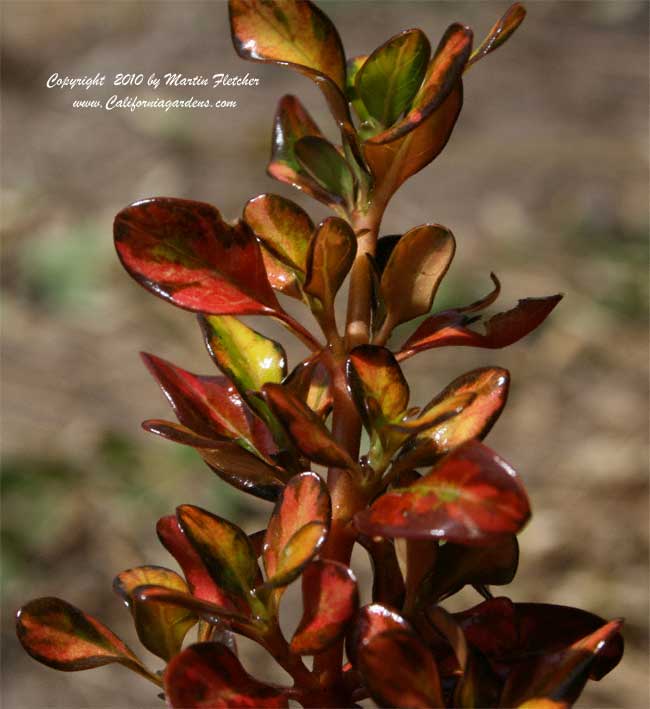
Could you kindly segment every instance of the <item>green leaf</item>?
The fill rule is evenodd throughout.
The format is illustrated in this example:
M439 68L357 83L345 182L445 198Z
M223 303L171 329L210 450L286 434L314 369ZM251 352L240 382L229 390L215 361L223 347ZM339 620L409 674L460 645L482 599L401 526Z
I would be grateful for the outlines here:
M306 472L290 479L277 502L266 532L263 549L263 561L267 576L266 587L283 587L296 578L314 557L324 542L329 528L331 516L331 503L328 488L319 476L310 472Z
M318 560L308 565L302 575L303 616L290 644L291 652L302 655L311 655L321 652L345 634L349 622L357 611L358 605L358 590L355 576L347 566L332 560Z
M285 351L279 343L260 334L233 316L208 316L198 315L208 351L219 368L227 377L235 382L239 390L245 394L249 391L259 391L266 382L279 383L286 375L287 371Z
M152 680L151 675L124 642L98 620L63 600L52 597L34 599L17 611L16 626L18 638L26 652L39 662L55 669L66 671L75 671L89 669L112 663L119 663ZM157 683L157 678L153 677L153 681Z
M250 593L260 580L260 574L253 548L247 535L235 525L198 507L191 505L183 505L177 508L177 515L179 526L198 555L214 582L224 592L237 612L250 616L253 611L252 605L254 600Z
M290 437L298 448L309 459L320 464L354 470L357 466L347 451L336 442L327 428L318 415L314 412L285 386L274 384L266 384L263 389L263 394L267 402L277 417L287 429Z
M143 566L124 571L117 575L113 582L113 588L117 594L121 596L132 614L139 639L148 650L164 660L168 661L180 651L186 633L198 620L196 614L186 610L159 604L143 603L133 593L137 587L145 585L158 585L174 592L189 593L189 588L183 579L173 571L159 566Z
M517 2L511 6L501 18L497 21L479 47L473 51L466 65L465 70L482 58L502 45L514 32L524 20L526 13L524 6Z
M349 225L342 219L335 217L329 217L319 225L310 246L308 257L307 277L304 288L305 292L319 299L325 308L329 310L333 307L334 299L354 261L357 249L357 242L354 233Z
M362 124L366 123L372 120L363 102L360 98L356 86L356 78L358 73L369 56L366 55L350 58L347 63L346 70L346 96L348 100Z
M455 241L452 232L440 225L423 225L410 230L398 241L390 256L381 278L381 291L387 311L384 327L389 330L397 325L429 312L439 285L449 267L455 253Z
M252 199L245 205L243 217L263 244L280 260L293 270L303 274L306 270L308 249L314 228L314 224L304 210L293 202L281 196L272 194L262 194Z
M391 127L409 107L420 87L425 75L431 52L429 41L421 30L414 29L401 32L374 51L363 65L356 77L356 90L372 117L383 127Z
M295 154L299 163L305 172L315 180L318 185L330 194L336 196L341 204L353 204L355 197L355 181L352 170L343 156L330 142L321 137L309 135L298 140L294 146Z

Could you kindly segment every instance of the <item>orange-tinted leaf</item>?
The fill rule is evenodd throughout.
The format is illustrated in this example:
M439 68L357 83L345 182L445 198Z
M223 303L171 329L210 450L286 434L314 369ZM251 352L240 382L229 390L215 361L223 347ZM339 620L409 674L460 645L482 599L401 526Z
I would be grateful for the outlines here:
M261 683L246 672L237 658L230 650L220 643L205 642L192 645L174 658L167 667L164 677L165 693L171 707L178 709L248 709L252 707L288 707L288 700L279 690Z
M455 253L455 241L452 233L441 225L423 225L409 230L395 245L381 278L381 290L387 311L386 322L392 327L429 312L439 285L449 267Z
M171 570L157 566L143 566L124 571L117 575L113 582L113 588L123 599L133 616L138 637L145 647L159 657L168 661L180 650L186 633L199 620L195 614L187 610L157 604L143 603L132 593L137 587L145 585L156 585L177 593L189 593L188 586L180 576Z
M194 374L151 354L142 353L143 361L160 386L180 422L192 431L206 438L227 438L238 442L252 452L261 453L257 450L253 428L253 413L241 397L232 383L225 377L202 376Z
M464 317L456 311L449 311L427 318L405 342L397 356L400 361L421 351L442 346L469 346L494 349L509 346L534 330L541 324L563 297L560 294L542 298L528 298L519 301L517 306L508 311L495 315L485 322L485 334L477 332L466 327Z
M331 503L328 488L319 476L310 472L306 472L292 478L287 484L277 502L266 532L263 550L263 560L267 578L266 586L277 587L285 586L298 576L304 568L314 557L324 542L329 528L331 513Z
M312 655L322 651L328 647L345 633L348 622L358 609L358 590L355 576L349 568L342 564L329 560L318 560L307 566L303 573L302 582L304 612L300 623L291 641L291 651L301 655Z
M468 70L471 65L499 47L509 38L524 20L526 13L524 6L517 2L511 6L501 18L497 21L479 47L473 51L464 70Z
M531 513L526 493L514 470L491 450L474 439L451 452L428 474L407 487L394 489L378 498L370 508L357 514L355 520L358 530L370 536L421 538L441 538L461 543L488 544L502 536L516 533L525 525Z
M357 241L354 233L349 225L342 219L335 217L331 217L324 220L318 227L310 246L308 257L307 279L303 290L321 301L326 309L331 308L336 294L341 286L354 261L357 248Z
M520 664L509 675L504 688L501 701L504 706L517 706L529 700L546 698L557 701L566 701L572 704L579 696L599 655L608 651L620 638L620 631L623 620L613 620L565 648Z
M353 349L348 358L347 370L348 382L365 425L371 431L382 427L387 423L399 420L406 411L410 395L408 384L393 354L387 348L371 345L363 345Z
M443 454L473 438L481 440L487 435L498 418L506 403L509 389L509 374L507 370L495 367L487 367L473 370L459 377L447 386L420 414L424 418L442 402L463 394L474 394L475 398L457 415L437 425L433 425L420 433L409 443L399 462L400 467L409 468L431 465Z
M417 127L439 108L459 81L471 51L473 35L470 29L459 24L452 24L445 32L428 67L426 75L409 111L398 123L370 139L368 143L379 144L390 143L402 137Z
M374 603L361 608L346 643L347 655L354 666L358 665L358 651L361 646L372 641L375 636L387 631L403 630L412 633L411 625L395 610L384 604Z
M356 77L356 91L370 114L382 128L392 126L409 107L411 102L418 92L425 75L431 52L429 41L420 29L411 29L402 32L393 37L374 51L363 64Z
M319 416L315 413L285 386L274 384L266 384L263 388L263 394L267 402L279 420L283 423L296 446L311 460L323 465L352 469L356 467L348 452L336 442Z
M279 102L274 122L272 145L272 156L267 169L268 173L277 180L289 184L328 205L336 202L334 197L321 188L317 182L304 171L295 154L294 147L297 141L306 136L313 136L322 137L322 133L305 108L295 96L285 95Z
M318 356L304 361L298 365L294 369L284 381L283 385L287 388L304 403L318 416L324 418L330 410L333 404L333 398L330 383L330 377L327 369Z
M279 259L293 270L304 273L307 265L307 251L314 227L313 223L305 211L295 203L281 196L272 194L262 194L252 199L245 205L243 217L264 245Z
M294 152L299 163L305 172L309 175L329 194L335 197L337 202L349 205L353 205L355 194L355 180L351 168L339 151L327 140L318 136L305 136L297 141L294 146Z
M519 555L519 549L516 536L507 536L493 544L478 546L467 546L450 542L439 548L436 563L431 573L424 579L420 592L420 601L428 603L440 601L462 589L466 584L479 585L506 585L512 581L517 571Z
M389 630L377 634L369 641L362 644L358 650L358 665L366 686L372 697L380 707L407 707L415 709L429 709L433 707L445 707L437 667L433 656L415 633L405 630Z
M52 597L34 599L18 611L16 619L17 635L24 649L36 660L52 668L65 671L73 671L89 669L112 663L119 663L138 673L150 678L152 677L125 643L98 620L63 600Z
M232 39L236 50L242 58L255 61L277 63L290 66L318 82L324 79L334 83L343 92L345 87L345 56L339 35L330 19L316 6L307 0L269 0L262 2L251 0L229 0Z
M404 181L431 163L445 147L452 133L463 104L463 83L459 80L442 104L426 119L406 135L391 142L378 144L371 141L363 142L362 149L366 161L377 184L382 184L383 188L389 190L392 195ZM386 179L390 179L390 190L385 183Z
M149 420L142 423L145 430L178 443L195 447L203 459L214 472L227 483L239 489L262 499L273 501L277 498L287 478L287 471L277 466L268 464L231 441L205 438L201 437L179 424L160 420Z
M183 505L177 508L177 515L179 526L218 589L224 594L226 602L219 604L237 611L245 615L251 615L253 599L250 592L259 582L260 574L255 555L247 535L230 522L193 505Z
M218 210L208 204L174 198L153 198L132 204L116 216L114 226L115 245L122 264L136 281L156 295L184 309L212 314L244 314L275 315L281 310L267 277L259 245L249 227L242 221L232 227L223 221Z
M297 273L285 264L272 253L268 249L262 242L261 247L262 255L268 279L273 289L283 293L285 295L302 301L302 296L299 284L299 279Z

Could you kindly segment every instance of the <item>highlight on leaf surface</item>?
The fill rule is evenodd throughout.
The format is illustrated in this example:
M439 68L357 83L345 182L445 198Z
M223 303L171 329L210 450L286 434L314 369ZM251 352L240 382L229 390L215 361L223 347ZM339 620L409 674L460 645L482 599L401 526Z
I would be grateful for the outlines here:
M168 662L180 650L185 636L189 629L197 623L198 619L196 615L188 610L155 603L143 603L134 593L136 588L146 585L156 585L177 593L189 593L189 588L183 579L173 571L159 566L143 566L124 571L116 576L113 583L113 588L117 594L121 596L133 615L136 630L139 638L143 645L154 654Z
M310 472L306 472L292 478L287 484L277 502L267 529L264 541L262 557L267 577L266 587L284 587L297 577L318 552L326 538L331 520L331 503L328 488L319 476Z
M243 221L231 226L222 219L218 210L209 204L175 198L153 198L134 203L116 215L114 226L115 245L120 259L127 272L141 285L154 294L184 309L212 314L243 314L274 315L281 310L267 277L259 245L249 227Z
M36 660L52 668L65 671L75 671L89 669L112 663L119 663L155 682L157 681L123 641L99 621L63 600L52 597L34 599L17 611L16 628L18 637L24 649Z
M371 507L355 515L355 524L360 531L369 536L420 538L439 538L466 544L484 544L493 542L504 535L517 533L526 523L530 515L530 509L526 493L514 470L490 449L473 439L451 452L428 474L407 487L396 488L378 498Z
M358 591L356 579L350 568L338 562L329 560L317 560L307 566L302 574L303 604L303 616L290 644L291 651L301 655L311 655L321 652L345 634L348 624L358 607Z
M164 683L165 693L171 706L177 709L228 709L256 707L288 707L288 701L281 691L276 688L266 685L249 675L244 669L236 656L221 643L205 642L192 645L176 656L168 665L164 675Z

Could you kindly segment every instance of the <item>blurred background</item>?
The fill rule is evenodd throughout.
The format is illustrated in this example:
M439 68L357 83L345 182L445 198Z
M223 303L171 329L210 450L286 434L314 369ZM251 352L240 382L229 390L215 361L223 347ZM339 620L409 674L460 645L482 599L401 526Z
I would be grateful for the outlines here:
M265 175L275 103L284 92L298 94L328 135L335 135L322 98L307 79L280 68L244 63L235 56L230 40L224 2L4 2L2 6L3 178L2 303L2 641L4 706L12 709L162 706L151 686L117 666L64 675L35 664L18 646L12 625L16 607L37 595L58 595L98 616L139 650L128 612L110 589L114 573L142 563L172 564L153 532L156 520L182 502L198 504L237 521L249 533L263 527L271 507L226 488L190 450L148 436L138 426L144 418L172 416L162 395L140 362L138 350L151 351L195 372L212 372L194 317L148 295L123 273L112 248L112 219L117 211L134 200L159 194L213 202L229 220L238 216L246 199L268 190L293 198L319 220L326 210ZM622 664L601 683L591 683L580 701L582 707L647 707L648 689L648 3L618 0L611 2L528 2L529 17L510 41L467 74L463 112L444 155L401 189L386 215L383 233L397 233L428 221L443 223L455 232L459 250L435 307L468 302L490 290L489 271L502 278L501 311L524 297L564 292L565 299L539 332L505 351L435 350L407 362L416 404L423 404L457 375L476 366L498 364L510 368L513 380L509 406L487 441L518 469L529 490L534 515L522 537L519 575L506 591L513 599L578 605L608 618L624 615L627 650ZM508 2L374 2L320 3L339 27L348 56L367 53L401 29L419 25L435 44L450 21L469 23L481 39ZM252 75L261 78L257 88L158 90L163 98L236 99L239 108L227 110L72 110L72 100L123 95L155 96L143 88L45 89L52 73L74 76L119 72ZM246 656L265 677L274 672L249 648ZM471 593L461 600L465 607L480 600ZM288 342L293 364L302 353ZM354 559L360 574L367 574L361 557Z

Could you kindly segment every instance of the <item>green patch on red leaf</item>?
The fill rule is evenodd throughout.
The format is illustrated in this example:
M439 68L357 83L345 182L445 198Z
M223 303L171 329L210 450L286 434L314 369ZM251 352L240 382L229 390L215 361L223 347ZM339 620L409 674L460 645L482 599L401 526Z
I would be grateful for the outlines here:
M266 532L263 549L263 560L267 578L265 587L283 587L299 576L305 567L316 555L326 539L331 519L331 502L327 487L319 476L310 472L306 472L292 478L287 484L277 502Z
M307 566L302 575L303 605L304 609L301 621L291 641L291 651L301 655L311 655L320 653L345 634L348 624L358 607L358 590L355 576L347 566L331 560L318 560Z
M236 656L230 650L220 643L206 642L192 645L174 658L167 667L164 677L165 693L171 707L178 709L249 709L253 707L288 707L288 702L282 692L255 679L246 672Z
M115 245L122 264L135 280L154 294L184 309L212 314L244 314L275 315L281 310L267 277L259 245L249 227L243 221L231 226L224 221L216 208L204 203L172 198L153 198L135 203L121 211L115 219L114 228Z
M18 611L16 619L17 635L24 649L36 660L52 668L65 671L74 671L90 669L112 663L119 663L157 683L157 681L123 641L98 620L63 600L51 596L32 600Z
M139 638L143 645L154 654L167 661L180 651L185 636L189 629L197 623L198 617L190 611L157 604L143 603L133 593L137 587L145 585L156 585L177 593L188 593L189 589L184 580L175 572L159 566L142 566L123 571L114 578L113 589L121 596L133 615L135 627Z
M491 450L479 442L472 440L450 453L428 474L407 487L394 489L378 498L370 508L357 514L354 520L358 529L369 536L420 538L438 538L461 543L486 544L502 536L517 533L530 517L530 509L526 493L514 470Z

